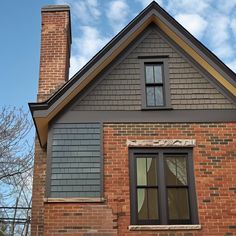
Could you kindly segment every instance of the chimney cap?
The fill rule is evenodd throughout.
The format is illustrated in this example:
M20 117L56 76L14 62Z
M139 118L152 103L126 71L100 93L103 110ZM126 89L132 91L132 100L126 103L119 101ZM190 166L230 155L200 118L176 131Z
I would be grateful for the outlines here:
M59 11L70 11L70 9L69 5L47 5L43 7L42 7L41 11L44 12Z

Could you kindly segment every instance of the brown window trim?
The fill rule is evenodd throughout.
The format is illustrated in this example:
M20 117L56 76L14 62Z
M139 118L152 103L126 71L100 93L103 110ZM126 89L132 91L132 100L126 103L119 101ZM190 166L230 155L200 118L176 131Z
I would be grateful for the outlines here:
M152 56L150 57L139 57L140 61L140 66L141 72L140 76L141 80L141 94L142 106L142 110L170 110L172 109L171 104L170 94L169 77L168 64L168 60L169 60L167 56L161 56L163 57L158 56L156 57ZM145 73L145 65L148 64L162 64L163 72L163 96L164 104L161 106L156 106L150 107L152 106L147 106L146 90Z
M198 220L197 205L195 187L194 172L192 152L192 148L129 148L129 156L130 178L130 199L131 225L153 225L153 222L147 220L146 222L142 222L138 221L137 216L137 200L136 185L137 187L136 178L136 156L145 154L153 156L154 155L159 156L157 157L158 169L159 189L158 198L160 199L158 203L159 207L159 214L160 220L155 224L164 225L189 224L198 224ZM166 191L166 185L164 177L165 176L164 169L164 154L183 154L187 155L188 184L189 190L189 200L190 222L172 222L168 220L167 200Z

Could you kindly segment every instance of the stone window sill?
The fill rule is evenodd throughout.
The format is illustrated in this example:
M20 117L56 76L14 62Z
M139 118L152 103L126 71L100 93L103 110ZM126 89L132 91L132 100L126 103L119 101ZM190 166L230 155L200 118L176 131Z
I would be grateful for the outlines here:
M69 202L76 203L101 203L105 202L105 199L103 198L44 198L44 202L47 203L65 203Z
M140 230L147 231L164 230L195 230L199 230L201 229L201 225L130 225L129 228L130 231L142 231Z

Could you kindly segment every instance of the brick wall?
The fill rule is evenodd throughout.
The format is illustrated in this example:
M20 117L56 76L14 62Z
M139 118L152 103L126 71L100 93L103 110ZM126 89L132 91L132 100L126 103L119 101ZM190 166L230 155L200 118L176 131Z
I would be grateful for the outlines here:
M74 236L86 235L87 236L117 236L117 219L116 215L112 213L112 209L108 208L107 204L102 204L70 203L49 203L45 205L45 216L44 220L45 224L45 228L44 235L51 236L57 235Z
M236 149L236 124L230 123L220 124L215 123L211 124L104 124L104 177L105 197L108 201L108 205L117 212L118 218L118 229L119 235L177 235L183 235L187 236L196 235L212 236L223 235L236 235ZM129 172L128 165L128 149L126 143L126 139L163 139L181 139L196 139L197 146L193 148L193 154L198 208L199 220L202 226L202 230L182 232L148 232L132 232L127 230L130 220Z
M45 203L44 218L44 235L88 235L92 236L105 235L117 235L121 236L128 235L191 236L199 236L236 235L236 155L236 123L212 123L210 124L104 124L103 138L104 150L104 191L105 203L93 203L89 204L81 203ZM202 226L202 230L182 231L130 231L127 229L130 223L129 169L128 168L128 148L126 143L127 139L176 139L196 139L197 146L193 148L193 154L198 208L199 222Z
M43 223L44 221L44 197L45 191L46 169L46 151L41 148L39 143L36 139L35 146L34 168L33 188L32 197L32 203L31 224L31 235L34 236L41 236L43 235L44 227Z

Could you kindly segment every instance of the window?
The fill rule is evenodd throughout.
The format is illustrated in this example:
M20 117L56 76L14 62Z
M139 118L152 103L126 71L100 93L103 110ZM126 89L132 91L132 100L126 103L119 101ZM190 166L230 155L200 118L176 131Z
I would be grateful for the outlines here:
M131 196L131 223L143 225L148 224L152 225L157 224L198 224L196 201L194 182L193 167L192 154L191 149L161 149L130 149Z
M164 99L163 90L164 86L163 81L163 64L145 64L145 78L146 98L146 103L147 107L154 107L163 106L164 104Z
M168 58L161 58L155 59L151 58L149 59L142 59L141 62L142 73L141 78L142 84L142 108L145 109L165 109L170 108L170 96L168 76Z

